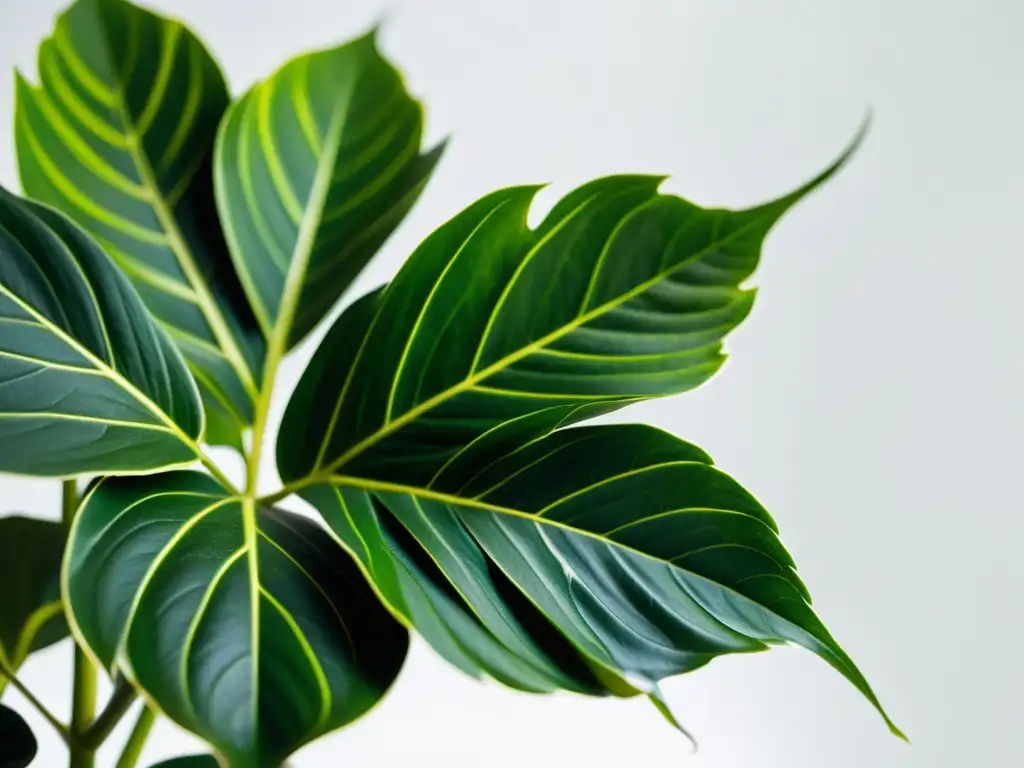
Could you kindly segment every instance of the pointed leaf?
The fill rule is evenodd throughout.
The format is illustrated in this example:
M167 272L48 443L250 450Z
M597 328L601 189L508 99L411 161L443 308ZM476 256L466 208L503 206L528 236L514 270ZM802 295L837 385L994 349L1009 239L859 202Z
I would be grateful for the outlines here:
M641 399L688 391L706 381L722 365L721 339L748 315L754 292L741 287L758 265L763 239L781 215L839 168L846 156L804 187L778 200L744 211L708 210L657 191L660 178L614 176L587 184L561 200L536 230L525 223L536 188L511 188L485 197L449 221L421 244L382 296L368 323L355 307L343 315L326 338L295 393L285 423L279 456L282 475L287 481L339 472L425 483L464 447L497 425L560 405L582 417Z
M181 357L165 333L154 324L134 290L98 245L67 218L49 208L19 199L0 188L0 366L0 471L43 476L146 471L193 462L204 419L196 388Z
M321 320L413 205L440 155L440 149L419 155L423 122L421 105L407 94L398 72L378 53L372 34L340 47L296 58L267 80L254 87L230 108L217 141L215 175L217 199L235 263L266 337L280 336L281 352L298 342Z
M37 742L29 726L19 714L6 706L0 705L0 768L27 768L34 760L38 747Z
M230 259L213 203L212 156L217 126L230 101L223 76L202 43L183 25L120 0L79 0L57 18L54 34L40 45L38 87L18 77L15 133L22 184L27 194L62 210L93 234L125 271L154 315L172 333L197 377L211 421L209 442L238 445L240 430L251 422L263 354L263 341Z
M171 719L210 742L233 768L275 768L301 745L362 715L380 699L394 679L406 654L407 633L382 607L351 560L321 527L305 518L270 508L254 510L250 502L228 495L212 477L185 471L140 478L103 479L85 500L72 529L64 571L65 589L74 631L106 669L122 664L131 678Z
M366 531L400 525L407 538L426 553L490 634L525 663L534 663L528 644L509 632L511 608L502 582L509 581L593 664L634 687L655 694L659 680L699 668L720 655L763 650L773 644L792 643L813 651L845 676L881 711L870 686L813 612L807 592L768 512L748 492L714 466L703 451L654 428L635 425L566 428L516 448L484 465L470 478L431 486L381 481L343 474L334 475L330 485L302 491L351 549ZM413 615L379 576L380 566L365 567L393 608L415 624ZM360 558L365 564L383 550L378 547Z
M30 653L48 646L66 637L68 632L60 596L60 569L65 540L65 528L59 523L18 516L0 517L0 584L5 585L0 605L0 657L10 669L18 670ZM7 682L0 675L0 692Z

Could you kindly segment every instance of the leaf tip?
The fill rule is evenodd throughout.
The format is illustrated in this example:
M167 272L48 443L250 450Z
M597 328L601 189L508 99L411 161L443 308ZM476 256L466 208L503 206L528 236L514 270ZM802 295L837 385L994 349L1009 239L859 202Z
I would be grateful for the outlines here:
M685 737L691 743L691 754L696 754L699 750L699 744L695 738L680 722L672 710L659 686L655 685L648 695L648 698L658 711L671 726Z

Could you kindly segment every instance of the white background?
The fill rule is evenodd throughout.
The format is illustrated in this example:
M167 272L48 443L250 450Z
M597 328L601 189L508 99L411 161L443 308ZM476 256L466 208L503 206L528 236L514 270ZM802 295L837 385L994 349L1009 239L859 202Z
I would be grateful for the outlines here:
M702 744L698 755L644 703L521 695L464 678L417 644L394 691L369 718L300 752L294 766L564 766L691 765L697 768L956 768L1020 766L1019 729L1024 710L1020 557L1024 515L1019 494L1024 387L1021 362L1024 172L1024 4L1014 0L611 0L420 1L304 0L163 0L152 4L189 22L220 56L236 94L300 50L347 38L384 17L383 43L428 105L431 136L455 136L445 160L417 208L357 288L361 291L386 279L426 232L484 192L515 183L554 181L545 203L583 179L618 171L672 174L668 188L705 205L747 205L787 191L833 159L871 106L876 118L864 149L840 178L802 205L771 235L756 282L762 289L754 315L728 342L732 360L710 385L690 395L634 408L628 418L650 420L704 446L772 509L825 618L915 745L899 743L849 685L811 654L790 650L722 661L667 686L669 697ZM32 74L35 45L48 31L58 0L0 0L0 70L19 65ZM0 510L53 516L58 496L54 482L0 479ZM35 658L24 679L59 710L67 706L68 651L65 645ZM12 77L0 76L0 183L17 186L11 126ZM188 749L194 742L164 721L156 730L141 764ZM36 717L31 719L46 740L40 766L60 766L64 755ZM312 349L307 345L284 370L280 407ZM111 766L117 749L108 749L100 764Z

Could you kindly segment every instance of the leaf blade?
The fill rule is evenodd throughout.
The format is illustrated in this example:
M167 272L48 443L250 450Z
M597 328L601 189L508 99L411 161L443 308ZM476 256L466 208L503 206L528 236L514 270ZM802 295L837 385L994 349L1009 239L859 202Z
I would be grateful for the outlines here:
M0 188L0 323L5 327L0 342L0 471L47 476L66 476L91 472L144 472L193 462L204 424L197 389L181 357L165 334L154 324L131 287L93 240L63 215L37 204L20 200Z
M432 488L337 474L331 484L372 494L438 564L454 585L462 582L458 564L481 557L519 589L585 657L635 688L654 694L660 679L699 668L721 655L763 650L774 644L793 643L812 651L846 677L878 710L894 734L902 736L882 708L869 684L812 610L806 590L768 512L736 482L714 467L702 451L653 428L634 425L564 428L515 451L464 488ZM344 521L325 504L323 492L302 492L341 536L348 535ZM440 537L458 537L464 554L457 560L446 561ZM490 599L462 591L462 598L479 613ZM477 572L477 582L487 578L486 569Z
M206 345L208 354L196 354L194 345L182 344L188 364L210 384L203 392L209 407L227 407L240 425L250 424L264 345L233 269L217 219L211 216L213 197L210 165L215 131L229 100L222 74L198 38L181 24L119 0L78 0L56 20L54 34L40 45L38 87L17 78L15 135L22 183L28 194L67 213L97 238L129 276L151 311L177 338L184 337ZM230 433L210 438L229 445L238 438Z
M217 140L215 181L217 201L236 266L266 338L282 334L285 348L293 347L317 324L363 268L417 198L438 159L440 148L421 155L422 107L405 90L398 72L377 52L372 33L345 45L294 59L242 97L227 113Z
M72 530L63 575L73 629L101 665L111 670L119 666L177 723L207 740L234 766L276 766L303 744L362 715L384 695L404 660L408 635L380 606L360 575L324 531L305 518L269 508L257 511L255 541L248 533L247 501L227 493L214 479L192 471L153 476L102 480L87 497Z
M534 231L525 226L535 187L509 188L484 197L445 224L423 242L388 287L369 323L350 335L351 318L343 314L310 365L322 371L333 356L351 360L352 372L329 402L315 402L318 416L306 425L317 449L289 444L285 482L338 472L392 479L396 465L405 464L406 479L419 484L436 472L457 452L498 426L551 408L611 410L637 400L689 391L709 379L723 363L722 338L748 315L755 295L742 286L758 264L763 240L786 210L837 172L856 147L856 141L830 168L791 194L746 211L706 210L679 198L658 194L659 177L621 176L596 180L565 196ZM309 403L318 384L303 378L292 403Z

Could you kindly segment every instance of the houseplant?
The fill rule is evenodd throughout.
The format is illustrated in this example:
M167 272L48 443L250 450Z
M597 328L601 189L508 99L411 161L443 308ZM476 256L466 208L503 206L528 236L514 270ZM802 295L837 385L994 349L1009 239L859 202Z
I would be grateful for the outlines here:
M290 400L275 443L281 490L262 497L256 490L261 459L272 449L268 407L282 359L324 319L421 193L444 148L422 148L422 109L368 35L334 49L297 58L233 101L203 43L186 27L119 0L77 0L41 45L36 81L18 76L15 133L24 198L0 191L0 471L64 479L64 525L0 518L1 564L23 588L0 603L0 676L47 712L16 677L29 653L72 633L76 647L72 722L46 715L68 744L71 768L84 768L138 696L145 704L119 765L132 767L157 712L207 740L212 752L176 765L278 766L299 747L356 719L381 699L402 665L411 629L462 671L530 692L566 690L586 695L646 696L678 728L657 683L724 655L795 642L822 656L882 711L866 681L817 618L769 513L697 447L649 426L582 423L640 400L682 393L707 382L722 363L721 342L749 313L755 294L746 288L768 231L790 207L833 175L850 152L794 193L745 211L709 210L658 192L660 178L620 176L596 180L565 196L534 230L525 226L535 187L504 188L474 203L427 237L389 284L351 302L329 329ZM35 740L12 709L0 709L0 764L29 765ZM236 487L203 446L229 446L245 457L246 481ZM94 692L98 669L114 677L114 693L100 708ZM293 495L310 503L318 518L301 517L276 506Z

